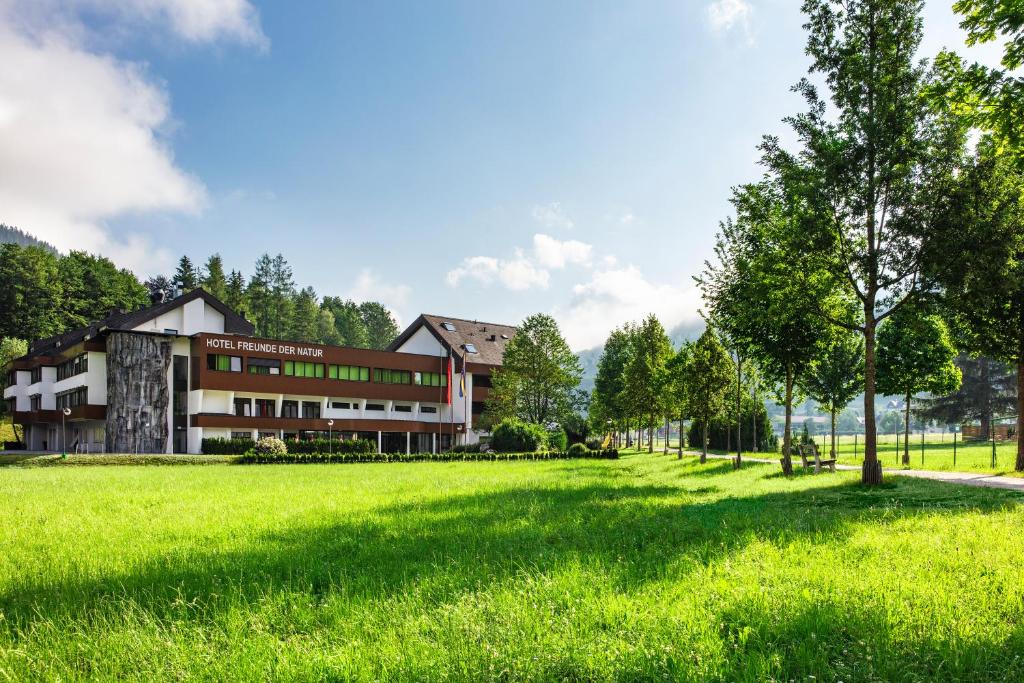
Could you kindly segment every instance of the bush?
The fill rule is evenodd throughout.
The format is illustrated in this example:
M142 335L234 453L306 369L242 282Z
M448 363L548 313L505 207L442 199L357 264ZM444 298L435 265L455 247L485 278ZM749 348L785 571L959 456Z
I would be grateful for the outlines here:
M376 451L377 445L375 441L364 439L335 440L331 441L324 439L315 439L313 440L291 440L287 442L287 448L289 452L302 454L359 453L372 453Z
M567 454L572 457L585 457L588 451L587 446L581 443L575 443L568 447Z
M403 454L356 453L312 454L292 453L270 454L262 454L251 451L239 457L237 462L241 464L303 464L326 463L335 464L358 463L401 463L424 462L504 462L558 460L574 458L587 459L618 459L619 455L617 449L595 450L585 450L579 454L551 452L503 453L463 453L449 452L437 454L423 453Z
M558 426L547 430L547 438L546 442L549 450L555 450L561 452L565 452L568 447L568 435L562 427Z
M512 453L535 452L547 444L547 433L541 425L527 423L513 418L507 418L499 423L494 429L491 442L492 449L500 453Z
M4 450L26 450L26 445L24 442L14 441L4 441L3 444Z
M284 455L288 453L288 449L284 442L276 437L264 437L257 440L251 452L260 455Z
M477 453L481 452L481 443L475 443L473 444L461 444L455 446L449 451L453 453Z
M239 455L245 453L254 447L254 441L250 438L202 438L201 450L203 454L210 455Z
M587 449L592 450L601 450L603 446L603 442L599 439L590 439L586 441L586 445Z

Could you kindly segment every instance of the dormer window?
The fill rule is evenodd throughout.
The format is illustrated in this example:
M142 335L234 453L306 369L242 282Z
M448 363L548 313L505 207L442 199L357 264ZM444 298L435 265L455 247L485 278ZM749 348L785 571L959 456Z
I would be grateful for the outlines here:
M443 322L442 327L446 330L451 332L455 332L456 330L455 326L452 323L448 322Z
M470 343L468 343L464 345L464 347L467 352L471 354L477 354L478 352L474 344Z

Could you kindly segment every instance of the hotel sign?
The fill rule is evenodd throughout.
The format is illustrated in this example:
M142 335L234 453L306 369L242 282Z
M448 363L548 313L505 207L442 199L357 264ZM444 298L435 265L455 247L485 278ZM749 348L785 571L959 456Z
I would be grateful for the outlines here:
M206 337L206 348L211 349L230 351L238 351L253 352L312 358L322 358L325 352L322 348L284 343L260 341L252 341L241 339L225 339Z

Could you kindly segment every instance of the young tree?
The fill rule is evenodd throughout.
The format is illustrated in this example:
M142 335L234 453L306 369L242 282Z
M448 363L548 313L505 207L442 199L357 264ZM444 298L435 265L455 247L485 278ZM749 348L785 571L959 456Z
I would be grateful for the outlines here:
M862 479L865 484L879 484L883 477L877 455L875 414L876 372L876 332L880 323L905 303L915 298L921 285L920 268L931 207L936 203L936 188L953 172L963 150L964 132L958 121L931 106L923 95L927 84L925 66L915 61L922 34L921 19L922 0L805 0L807 52L813 61L810 72L826 83L828 103L808 78L796 87L808 103L808 111L789 120L800 143L799 154L786 153L777 139L767 138L763 145L764 161L771 172L785 178L806 214L803 230L806 245L801 252L801 266L815 260L844 282L850 296L855 296L862 310L862 319L856 327L865 338L865 375L864 392L865 446Z
M182 293L186 293L195 289L199 286L200 277L188 255L184 255L180 258L179 263L173 278L173 282L175 286L181 289Z
M648 430L648 452L653 454L653 442L654 429L659 418L667 414L667 364L673 353L671 343L661 324L652 313L639 325L633 338L632 351L625 369L625 396L635 415L642 416L643 424Z
M679 442L677 454L677 459L682 459L684 450L685 432L685 419L689 417L687 395L687 368L691 358L693 344L687 341L679 349L669 360L667 364L667 386L666 393L669 403L669 412L679 418Z
M913 395L920 392L942 394L952 392L960 385L961 375L954 362L956 352L946 327L941 318L933 315L924 315L918 308L904 307L897 311L881 326L878 336L878 388L884 394L905 396L905 432L903 464L909 465L909 443L911 400Z
M224 301L227 297L227 279L224 272L222 257L218 254L213 254L208 259L205 265L201 284L204 289L219 300Z
M514 417L531 423L542 424L558 421L575 409L576 398L575 391L583 374L579 360L566 343L554 319L546 314L535 314L526 318L506 347L502 367L492 374L493 388L487 403L488 420L494 425L507 417Z
M707 459L708 443L708 426L711 421L723 408L732 377L732 362L714 330L709 326L699 339L690 349L689 356L683 372L687 405L687 413L701 424L702 446L700 462L705 463Z
M823 339L818 352L810 363L801 383L807 394L819 404L820 408L829 413L831 418L831 457L836 458L836 438L837 416L857 395L863 385L863 340L861 336L841 328L834 328L833 333ZM820 470L820 458L816 458L816 469Z
M590 404L591 422L604 431L610 421L615 431L628 430L627 418L628 413L625 395L625 370L628 364L632 350L632 339L634 332L631 324L626 324L621 328L613 329L604 345L598 364Z
M367 335L367 348L383 350L395 340L399 333L397 323L389 310L382 303L369 301L359 305L359 310Z

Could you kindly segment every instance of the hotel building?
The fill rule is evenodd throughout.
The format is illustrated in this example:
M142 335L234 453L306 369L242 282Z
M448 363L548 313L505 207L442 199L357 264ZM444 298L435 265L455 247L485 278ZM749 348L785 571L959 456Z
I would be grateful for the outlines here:
M28 354L9 364L4 395L14 422L22 426L28 450L46 451L142 453L201 453L203 438L276 436L283 438L370 438L381 452L439 452L461 443L475 443L485 434L475 428L487 399L492 371L501 364L505 346L516 330L512 327L431 315L421 315L384 351L255 338L253 325L207 292L200 289L132 312L116 311L100 322L31 344ZM450 361L453 383L449 404L447 371ZM460 396L460 377L465 366L465 392Z

